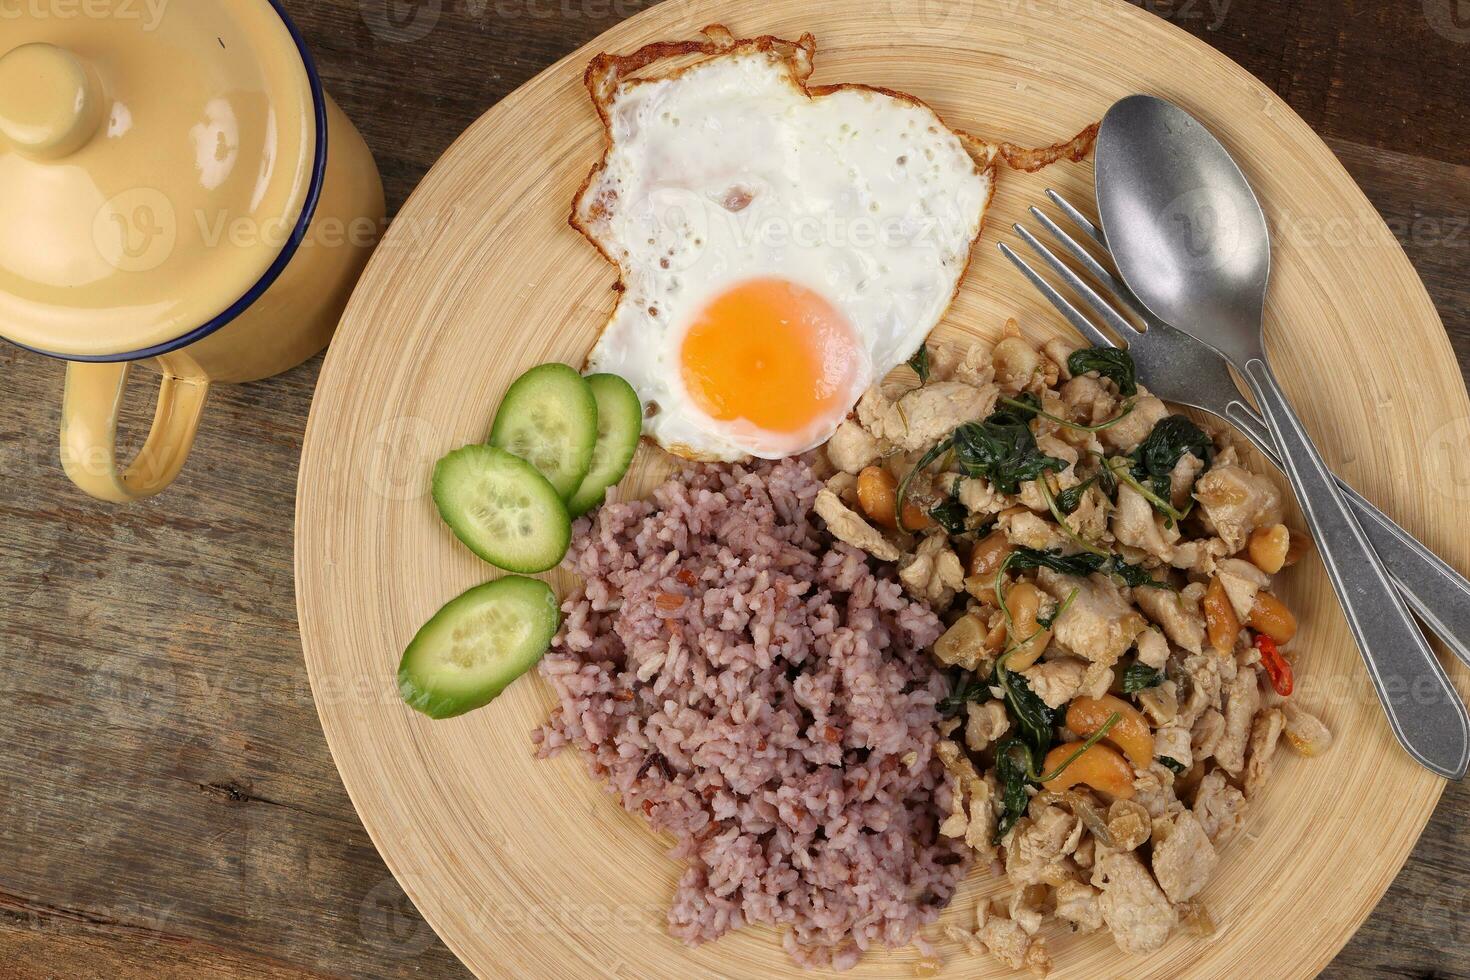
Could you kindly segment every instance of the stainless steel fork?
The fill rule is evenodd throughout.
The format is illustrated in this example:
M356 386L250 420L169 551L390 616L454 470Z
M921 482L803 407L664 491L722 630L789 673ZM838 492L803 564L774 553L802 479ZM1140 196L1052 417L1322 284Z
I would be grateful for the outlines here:
M1162 400L1206 411L1231 423L1275 465L1281 466L1265 421L1245 401L1222 358L1190 336L1151 315L1124 284L1040 208L1032 207L1030 213L1092 280L1087 280L1021 224L1014 225L1018 235L1098 316L1111 333L1104 331L1004 242L998 247L1086 339L1096 346L1127 348L1135 363L1139 379ZM1470 582L1339 478L1338 482L1358 521L1410 607L1462 662L1470 666ZM1107 244L1100 230L1056 191L1049 189L1045 192L1067 220L1107 253ZM1148 328L1140 332L1099 291L1099 286L1138 317Z

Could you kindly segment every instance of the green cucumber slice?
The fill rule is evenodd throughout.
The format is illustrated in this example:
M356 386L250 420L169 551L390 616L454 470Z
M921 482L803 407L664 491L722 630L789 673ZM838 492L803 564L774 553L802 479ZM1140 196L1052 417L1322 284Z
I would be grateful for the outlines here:
M494 421L489 443L527 461L547 478L565 501L582 483L592 463L598 428L597 403L589 384L574 369L564 364L554 363L540 366L525 373L508 390Z
M549 481L529 463L501 449L485 445L472 445L449 454L436 465L433 477L433 497L444 520L462 542L483 560L511 572L534 573L549 570L561 562L570 547L571 521L563 500Z
M443 607L413 638L401 660L398 676L400 694L410 706L434 719L452 718L488 704L541 659L560 625L560 613L555 595L544 582L511 575L470 590Z
M581 516L604 501L608 489L618 483L626 473L636 452L642 432L643 410L638 395L627 381L615 375L599 374L586 378L597 403L597 439L589 471L580 486L568 500L568 510L573 518Z

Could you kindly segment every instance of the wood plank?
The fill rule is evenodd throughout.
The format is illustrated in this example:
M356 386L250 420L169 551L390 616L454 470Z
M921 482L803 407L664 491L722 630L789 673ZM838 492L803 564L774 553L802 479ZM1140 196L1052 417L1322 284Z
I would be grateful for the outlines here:
M19 928L6 924L0 925L0 948L6 952L6 976L12 980L56 980L94 977L112 980L192 980L205 975L222 980L325 980L336 975L307 972L287 964L192 940L102 929L92 923L58 929L44 913Z
M124 511L92 503L72 490L54 461L61 369L56 363L5 347L0 357L0 477L9 491L0 507L0 587L8 598L0 623L8 709L0 717L0 974L25 977L154 977L465 976L464 971L408 905L360 827L325 749L302 666L295 628L290 524L298 453L319 359L277 380L215 392L193 464L167 496ZM1134 0L1225 51L1285 97L1330 143L1402 240L1444 318L1464 371L1470 376L1470 130L1465 103L1470 23L1454 19L1453 0L1305 0ZM310 42L328 87L374 147L395 210L437 157L481 112L545 66L649 2L623 0L441 0L430 32L409 40L374 19L387 0L285 0ZM1470 831L1464 823L1470 788L1451 787L1410 862L1373 916L1329 970L1329 977L1470 976ZM149 421L141 383L125 418L134 441Z
M1470 379L1470 277L1466 274L1470 267L1470 166L1441 162L1332 138L1328 144L1368 196L1402 245L1433 299L1457 353L1462 373ZM1302 234L1315 235L1329 245L1338 235L1355 233L1356 229L1318 223L1298 229Z

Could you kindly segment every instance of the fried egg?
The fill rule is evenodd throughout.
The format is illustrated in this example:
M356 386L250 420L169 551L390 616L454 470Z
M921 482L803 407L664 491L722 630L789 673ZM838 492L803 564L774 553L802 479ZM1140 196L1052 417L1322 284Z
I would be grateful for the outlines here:
M927 105L905 95L859 86L807 87L815 45L809 35L796 43L767 38L738 42L716 28L705 42L654 47L624 59L602 56L589 69L588 82L606 127L607 151L575 203L572 221L620 270L620 299L589 358L589 370L621 375L635 387L645 405L646 433L667 450L691 459L783 458L814 448L829 438L867 387L912 356L948 310L969 261L993 187L993 170L976 162L960 139ZM695 53L709 56L664 78L621 78L623 71L641 69L661 55Z

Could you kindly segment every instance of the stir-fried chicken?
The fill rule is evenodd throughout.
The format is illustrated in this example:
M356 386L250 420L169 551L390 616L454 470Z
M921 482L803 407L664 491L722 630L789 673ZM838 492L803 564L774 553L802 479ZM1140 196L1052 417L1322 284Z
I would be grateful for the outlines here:
M1282 494L1273 481L1242 466L1235 452L1134 383L1116 354L1081 351L1057 340L1038 350L1011 325L993 355L982 347L931 349L927 383L911 377L869 391L826 448L834 475L815 506L835 536L896 567L905 590L933 607L949 625L933 654L955 677L937 754L958 785L939 832L973 846L984 864L999 862L1013 889L1006 901L980 907L975 929L958 936L1015 968L1044 973L1052 961L1041 926L1057 918L1084 932L1106 927L1123 950L1141 955L1158 950L1178 924L1205 916L1197 898L1247 818L1248 804L1271 776L1282 740L1303 756L1318 755L1332 744L1327 726L1289 696L1290 652L1255 628L1258 609L1285 609L1270 591L1286 560Z

